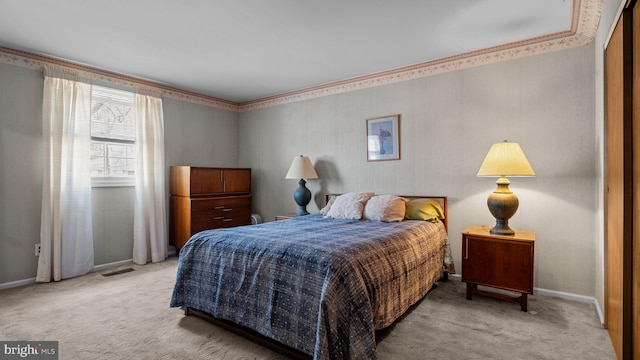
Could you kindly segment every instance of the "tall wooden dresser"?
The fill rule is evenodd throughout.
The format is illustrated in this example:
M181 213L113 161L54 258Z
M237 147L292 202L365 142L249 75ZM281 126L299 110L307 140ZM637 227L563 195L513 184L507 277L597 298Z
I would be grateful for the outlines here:
M169 243L179 249L187 242L192 235L203 230L251 224L251 168L213 168L182 166L170 166L170 216Z

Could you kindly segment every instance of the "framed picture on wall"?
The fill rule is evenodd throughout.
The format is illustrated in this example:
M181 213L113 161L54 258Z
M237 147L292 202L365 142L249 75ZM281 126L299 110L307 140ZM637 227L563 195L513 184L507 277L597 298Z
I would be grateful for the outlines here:
M400 160L400 114L371 118L366 120L367 132L367 161Z

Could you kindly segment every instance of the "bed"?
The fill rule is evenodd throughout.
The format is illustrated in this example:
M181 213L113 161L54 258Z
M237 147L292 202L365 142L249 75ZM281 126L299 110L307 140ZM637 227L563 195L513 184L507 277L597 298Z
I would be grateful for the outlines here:
M183 308L186 315L197 315L239 332L267 345L276 345L281 352L297 358L332 359L376 359L376 331L387 327L424 296L443 275L445 250L447 245L447 197L403 197L366 193L349 193L340 195L332 194L322 213L254 225L204 231L194 235L180 251L176 281L170 306ZM401 216L388 210L392 204L379 199L393 199L396 211L402 201L402 221L386 221ZM417 220L404 219L409 213L412 203L412 214ZM356 207L342 206L348 196L355 196L356 200L350 199L345 203ZM358 205L361 218L357 219Z

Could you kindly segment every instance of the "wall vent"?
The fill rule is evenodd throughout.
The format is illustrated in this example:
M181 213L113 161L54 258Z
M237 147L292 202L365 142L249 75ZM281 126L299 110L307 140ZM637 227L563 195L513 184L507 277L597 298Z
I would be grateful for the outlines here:
M136 271L132 268L127 268L119 270L118 270L102 274L102 276L106 276L105 277L117 275L134 271Z

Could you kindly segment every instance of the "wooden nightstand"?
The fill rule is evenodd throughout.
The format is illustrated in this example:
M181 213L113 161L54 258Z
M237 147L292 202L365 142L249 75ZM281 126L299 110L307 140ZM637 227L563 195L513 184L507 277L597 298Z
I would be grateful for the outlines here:
M507 236L490 234L488 226L468 226L462 234L462 281L467 283L466 299L471 300L473 294L492 297L513 302L520 304L522 311L527 311L527 295L533 293L534 253L535 231L522 231L516 230L514 236ZM478 289L478 285L486 286L520 293L520 296L512 296L502 293L485 291Z
M297 216L295 215L297 214L288 214L284 215L277 215L275 218L276 221L289 219Z

